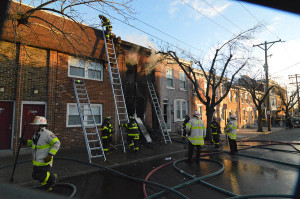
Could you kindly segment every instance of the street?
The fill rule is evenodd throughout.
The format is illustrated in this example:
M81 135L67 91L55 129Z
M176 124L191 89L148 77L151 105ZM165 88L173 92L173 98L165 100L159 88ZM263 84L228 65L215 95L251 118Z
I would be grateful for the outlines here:
M262 142L239 142L239 155L233 157L226 153L222 153L205 157L205 159L218 161L219 163L208 161L201 161L199 165L195 163L189 164L183 161L176 162L176 167L190 174L196 178L210 174L219 170L223 167L219 164L224 164L224 171L220 174L204 180L206 182L216 186L227 191L219 191L208 186L198 182L187 186L178 190L188 198L227 198L235 195L268 194L283 194L290 195L294 194L294 189L297 182L298 174L298 167L300 159L299 154L296 149L300 149L299 145L293 145L295 148L289 145L273 145L248 149L242 149L250 145L266 144L263 140L284 141L299 141L300 128L296 129L288 130L262 135L250 140L262 140ZM108 199L125 198L144 198L142 184L141 182L133 181L107 171L100 171L92 174L70 178L64 182L73 183L77 188L77 193L75 198L104 198ZM115 168L115 170L136 178L143 179L155 168L172 161L178 160L185 157L185 152L183 152L172 155L171 160L165 160L170 157L162 157L147 161L142 161L132 164ZM148 180L154 182L170 187L177 186L192 179L175 170L171 163L153 173ZM146 193L148 196L164 190L152 185L146 185ZM179 196L170 192L155 198L182 198ZM278 163L252 158L250 156L280 161L283 163ZM58 187L53 192L60 193L65 191ZM206 155L207 149L203 149L202 155ZM229 151L227 144L222 150ZM248 157L241 155L250 155Z

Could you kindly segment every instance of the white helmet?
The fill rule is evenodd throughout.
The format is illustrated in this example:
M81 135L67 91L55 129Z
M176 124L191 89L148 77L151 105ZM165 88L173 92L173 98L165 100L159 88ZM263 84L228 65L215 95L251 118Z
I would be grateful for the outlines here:
M199 110L198 112L197 110L192 114L196 117L199 118L200 116Z
M235 114L232 114L231 113L230 118L236 120L237 119Z
M45 117L39 116L35 116L35 117L32 123L29 124L36 125L47 125L47 121Z

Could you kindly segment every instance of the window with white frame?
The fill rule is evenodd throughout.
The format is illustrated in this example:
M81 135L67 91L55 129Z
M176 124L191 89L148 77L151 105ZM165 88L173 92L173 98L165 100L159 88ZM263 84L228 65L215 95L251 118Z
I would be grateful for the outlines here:
M232 102L232 98L231 91L228 92L229 101Z
M66 126L69 127L77 127L81 126L80 118L77 107L77 104L73 103L68 103L67 106L67 122ZM92 113L93 113L95 120L97 126L101 125L102 121L102 104L91 104ZM85 105L81 107L84 115L84 111L88 111L88 105ZM84 120L92 120L92 116L84 116ZM89 121L84 124L87 126L93 125L93 121Z
M169 68L167 68L166 71L167 87L174 88L174 78L173 69Z
M85 60L70 56L69 59L69 65L68 63L69 69L69 76L72 77L79 77L87 79L98 80L102 81L103 79L103 64L101 63L94 62L87 60Z
M180 89L182 90L186 90L186 77L184 72L182 71L180 71L179 74L179 79Z
M188 104L186 100L174 100L174 119L175 123L177 121L183 121L188 113Z
M206 92L207 86L207 81L205 80L203 80L204 85L203 89L204 87L204 94Z

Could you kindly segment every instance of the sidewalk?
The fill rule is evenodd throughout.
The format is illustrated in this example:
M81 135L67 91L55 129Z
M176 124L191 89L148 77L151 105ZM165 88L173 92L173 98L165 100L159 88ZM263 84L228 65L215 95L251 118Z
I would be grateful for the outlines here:
M125 154L121 146L116 150L112 151L112 153L106 156L107 159L104 163L103 158L93 159L93 163L110 168L114 168L123 165L132 164L136 162L141 162L160 157L169 157L173 154L178 153L182 153L183 158L187 150L186 146L174 140L173 143L166 144L162 142L153 143L153 144L141 147L141 150L137 153L127 151ZM87 162L89 163L86 148L82 149L70 150L60 150L55 157L54 162L53 172L58 174L60 180L62 180L74 176L78 176L94 172L100 169L71 161L59 159L60 158L70 158ZM38 182L33 180L31 176L32 171L31 156L30 149L26 149L21 151L18 161L19 162L29 161L26 163L17 165L14 177L14 184L17 184L25 186L31 185ZM256 132L256 129L242 129L238 131L237 138L238 140L247 139L261 135L271 133L269 132ZM14 164L15 159L11 151L0 151L0 168L6 165ZM0 182L8 183L10 179L13 167L12 166L0 170ZM286 128L273 128L272 132L279 131ZM221 136L221 142L225 142L225 135L224 132Z

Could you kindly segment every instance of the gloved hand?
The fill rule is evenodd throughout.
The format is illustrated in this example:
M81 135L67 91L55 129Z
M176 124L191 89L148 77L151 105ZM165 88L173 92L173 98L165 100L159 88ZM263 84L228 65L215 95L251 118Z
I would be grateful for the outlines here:
M45 163L50 162L52 159L53 155L52 154L48 154L44 159Z

